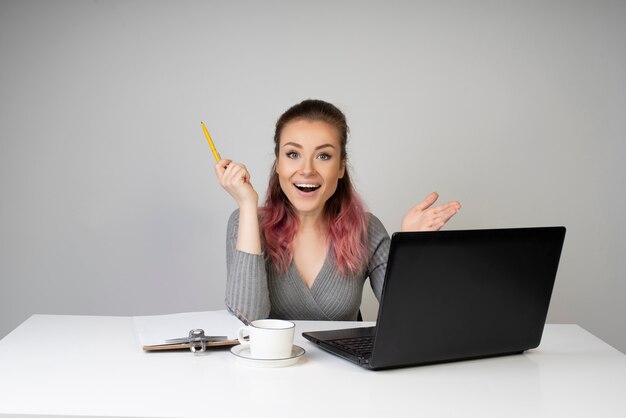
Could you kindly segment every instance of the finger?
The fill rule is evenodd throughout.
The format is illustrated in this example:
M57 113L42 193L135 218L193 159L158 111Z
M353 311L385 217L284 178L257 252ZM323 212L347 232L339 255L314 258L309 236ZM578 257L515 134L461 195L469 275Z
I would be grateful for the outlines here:
M444 215L431 218L429 224L427 228L427 230L433 231L437 231L441 229L453 215L454 214L446 214L444 217Z
M454 200L449 201L451 202L447 202L434 208L436 212L442 212L447 210L451 208L460 209L461 209L461 205L458 201Z
M230 189L240 183L240 180L238 180L238 172L240 172L240 166L236 163L232 162L224 167L217 168L221 170L220 183L225 189Z
M225 175L225 183L235 186L248 182L250 175L245 166L241 164L232 163L226 168Z
M232 186L235 182L238 177L238 173L240 170L237 164L236 163L232 163L227 166L224 169L223 181L225 186Z
M226 172L230 177L235 178L239 178L239 177L247 175L248 173L246 166L242 164L234 163L230 163L226 168Z
M448 202L443 206L451 208L455 208L457 211L461 209L461 203L457 201L452 201Z
M220 178L229 164L232 163L232 160L225 159L221 159L214 167L214 169L216 173Z
M238 167L244 167L245 169L245 165L232 161L226 160L219 160L221 161L217 164L222 167L224 171L229 170L233 170Z
M430 230L434 231L438 231L445 226L445 222L440 222L435 224L434 223L431 227L432 229Z
M432 218L432 224L431 226L437 230L441 229L452 217L458 213L458 208L457 210L455 205L447 210L442 212L438 215Z
M439 196L437 192L432 192L432 193L428 195L425 199L413 208L414 210L418 211L422 211L427 209L435 203Z
M457 214L458 211L454 209L452 209L448 211L443 213L438 220L442 223L442 226L450 220L453 216Z
M218 167L220 167L224 169L233 162L229 159L222 159L215 165Z
M459 206L454 204L448 203L446 204L428 208L428 209L423 212L430 214L430 216L434 217L439 216L450 211L457 211L459 210Z

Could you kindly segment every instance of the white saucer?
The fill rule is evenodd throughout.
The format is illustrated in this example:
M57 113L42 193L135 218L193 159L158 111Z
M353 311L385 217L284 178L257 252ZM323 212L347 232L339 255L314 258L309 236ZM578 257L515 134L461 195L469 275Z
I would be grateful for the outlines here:
M291 356L286 358L278 359L260 359L252 357L250 351L250 347L247 345L237 345L231 348L231 352L239 363L249 366L258 367L284 367L292 365L298 362L299 358L305 354L305 350L297 345L293 345Z

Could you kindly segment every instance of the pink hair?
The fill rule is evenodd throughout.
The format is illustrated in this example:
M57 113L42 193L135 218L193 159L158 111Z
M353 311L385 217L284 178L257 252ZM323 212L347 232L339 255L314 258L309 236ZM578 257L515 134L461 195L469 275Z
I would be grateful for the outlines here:
M357 273L363 270L368 256L367 239L368 218L363 204L350 181L347 165L345 174L339 181L335 192L325 204L324 215L327 226L327 239L332 246L333 255L338 268L342 274ZM261 210L260 228L267 258L281 271L286 271L292 263L292 243L299 227L299 220L290 202L280 187L275 161L271 173L265 205ZM344 114L330 103L317 100L306 100L292 107L279 118L274 139L275 143L275 154L278 159L280 132L287 123L297 119L319 120L336 127L339 131L342 160L346 161L346 146L348 129Z

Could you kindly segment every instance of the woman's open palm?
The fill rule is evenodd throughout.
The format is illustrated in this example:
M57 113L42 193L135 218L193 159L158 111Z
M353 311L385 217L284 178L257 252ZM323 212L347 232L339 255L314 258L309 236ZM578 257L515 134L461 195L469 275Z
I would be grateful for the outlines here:
M435 191L426 197L423 201L408 211L402 220L401 231L436 231L440 229L460 210L461 206L458 201L451 201L439 206L433 206L439 196Z

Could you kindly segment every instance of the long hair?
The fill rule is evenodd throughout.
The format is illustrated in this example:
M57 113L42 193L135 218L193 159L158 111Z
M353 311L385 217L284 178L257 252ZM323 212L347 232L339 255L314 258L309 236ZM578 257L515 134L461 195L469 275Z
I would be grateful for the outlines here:
M349 130L345 116L338 108L331 104L320 100L305 100L289 109L277 120L274 138L276 158L270 176L265 204L261 210L260 231L265 248L266 258L274 264L279 271L286 271L292 262L292 242L299 228L299 220L291 204L281 188L276 168L279 156L280 136L283 128L289 123L297 120L320 121L335 127L339 132L341 160L346 163L345 175L338 181L337 189L325 204L323 212L327 226L327 239L331 244L334 257L339 271L343 274L360 272L364 267L368 256L367 241L367 217L364 206L352 184L348 173L346 145Z

